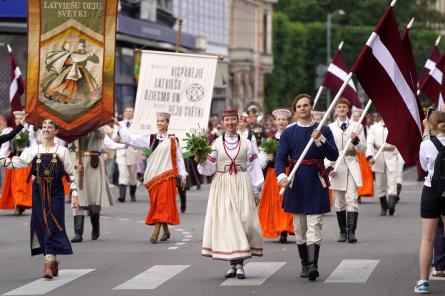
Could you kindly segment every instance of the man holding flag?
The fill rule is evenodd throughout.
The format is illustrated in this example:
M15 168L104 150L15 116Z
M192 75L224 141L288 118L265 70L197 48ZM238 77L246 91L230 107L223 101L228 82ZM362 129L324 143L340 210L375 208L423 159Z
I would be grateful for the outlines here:
M334 161L338 158L338 150L331 131L328 127L324 126L317 131L317 124L311 119L312 99L308 94L299 94L294 100L291 110L295 112L296 124L285 129L281 136L275 164L278 183L283 187L287 187L292 183L292 187L285 191L283 199L283 207L285 212L292 213L297 244L302 266L301 277L307 277L314 282L319 275L318 268L318 260L321 242L322 215L330 211L329 190L329 180L328 173L324 165L324 158ZM294 166L305 147L312 137L314 141L301 165L297 171L293 180L290 180L286 174L286 167L290 157Z

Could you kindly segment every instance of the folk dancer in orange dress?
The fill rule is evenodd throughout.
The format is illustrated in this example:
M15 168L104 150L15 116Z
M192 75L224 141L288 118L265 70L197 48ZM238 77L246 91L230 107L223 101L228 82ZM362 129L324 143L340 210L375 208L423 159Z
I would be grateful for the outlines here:
M279 243L287 243L287 238L289 233L294 234L293 217L291 214L284 212L282 205L283 200L279 193L281 187L276 180L275 171L275 154L266 154L263 150L259 154L259 158L262 168L266 170L265 185L264 183L259 210L259 217L262 229L263 237L270 238L279 238ZM288 120L291 116L291 112L286 109L277 109L272 112L275 120L277 131L272 139L279 141L282 133L288 124Z

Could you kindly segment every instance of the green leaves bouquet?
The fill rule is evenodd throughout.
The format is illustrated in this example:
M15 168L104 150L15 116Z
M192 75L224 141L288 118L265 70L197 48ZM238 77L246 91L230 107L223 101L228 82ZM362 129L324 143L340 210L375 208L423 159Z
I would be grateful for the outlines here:
M277 139L273 138L269 138L261 143L260 148L267 154L274 154L277 152L279 144L279 142Z
M207 130L202 128L192 129L190 133L186 133L186 137L182 140L186 143L185 149L192 155L197 155L199 162L203 162L207 159L207 155L212 152L211 148L208 144L208 139Z
M29 134L26 130L25 132L19 133L12 139L12 143L14 146L15 147L21 149L19 148L24 148L28 146L29 144Z

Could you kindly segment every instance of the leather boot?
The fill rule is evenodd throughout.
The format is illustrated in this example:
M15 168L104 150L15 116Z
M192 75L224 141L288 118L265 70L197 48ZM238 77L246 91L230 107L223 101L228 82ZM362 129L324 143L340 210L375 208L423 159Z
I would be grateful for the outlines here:
M348 232L348 243L356 243L357 241L356 236L355 238L355 233L357 222L358 216L358 212L347 212L347 216Z
M94 213L90 212L90 218L92 227L91 238L92 240L96 240L99 238L100 234L100 213Z
M380 199L381 211L380 216L385 216L387 215L388 205L387 199L386 196L383 196L378 199Z
M162 223L163 233L162 237L161 237L160 241L167 241L170 237L170 233L168 228L168 224L166 223Z
M58 275L59 268L58 270L58 268L59 262L56 260L50 262L50 266L52 273L53 277L57 277Z
M184 189L178 187L178 189L180 197L180 201L181 205L180 207L181 213L184 213L186 210L186 190L182 190Z
M309 269L308 260L307 245L305 244L300 244L302 245L297 245L299 254L301 261L302 269L300 275L301 278L308 278L309 276Z
M126 193L126 187L128 186L124 185L121 185L120 183L119 188L119 196L118 201L123 203L124 201L125 203Z
M400 199L400 195L402 187L402 184L398 183L397 184L397 193L396 200L396 204L398 203Z
M396 202L396 196L394 195L390 195L389 198L388 203L388 207L389 215L392 216L394 215Z
M307 246L308 262L308 271L309 275L308 278L310 281L314 281L319 277L318 266L318 261L320 246L317 244L311 244Z
M280 243L284 244L287 243L288 233L284 231L280 233L279 242Z
M346 219L346 211L336 211L340 232L339 239L338 237L337 242L346 242L347 238Z
M44 267L43 277L47 279L51 279L53 278L53 274L51 268L51 262L45 260Z
M74 218L74 229L75 235L71 240L72 243L75 243L82 242L83 238L82 238L84 227L84 216L82 215L75 215Z
M136 200L136 195L135 195L136 193L137 185L130 185L130 197L132 202L135 202Z
M160 231L161 223L155 223L154 228L154 230L150 241L152 242L150 243L156 244L157 242Z

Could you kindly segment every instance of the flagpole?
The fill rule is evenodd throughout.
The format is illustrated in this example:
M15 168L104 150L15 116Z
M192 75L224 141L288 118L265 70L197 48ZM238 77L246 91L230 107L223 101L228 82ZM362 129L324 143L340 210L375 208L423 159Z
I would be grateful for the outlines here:
M369 100L363 111L359 120L354 128L353 133L357 133L358 130L367 113L369 109L372 104L372 102L373 101ZM352 141L352 139L349 139L345 146L345 147L337 160L334 169L334 171L337 172L339 166L341 161L345 156L348 148Z
M313 110L314 109L324 89L324 87L325 86L321 85L318 90L318 91L314 100L313 106Z
M324 89L324 87L322 84L319 88L319 89L314 100L313 107L311 108L315 109L315 107ZM338 48L338 50L342 50L343 44L344 46L344 41L342 40L339 45ZM332 63L333 62L329 63L332 64ZM326 71L327 73L327 70Z
M376 160L382 152L385 144L386 144L386 140L379 149L373 158L374 158L374 161L376 161Z
M12 50L9 44L6 44L7 48L9 53L12 53Z
M334 108L336 103L351 79L353 74L354 73L350 72L343 83L330 105L317 127L317 130L320 130L330 115L330 114ZM308 152L315 140L311 137L305 148L296 163L288 177L291 182L289 186L291 187L294 176L298 168L301 164L304 158ZM284 194L285 189L283 186L280 191L280 195Z
M180 47L181 39L182 29L183 19L184 18L180 17L178 19L178 28L176 44L176 53L179 53L180 51Z

